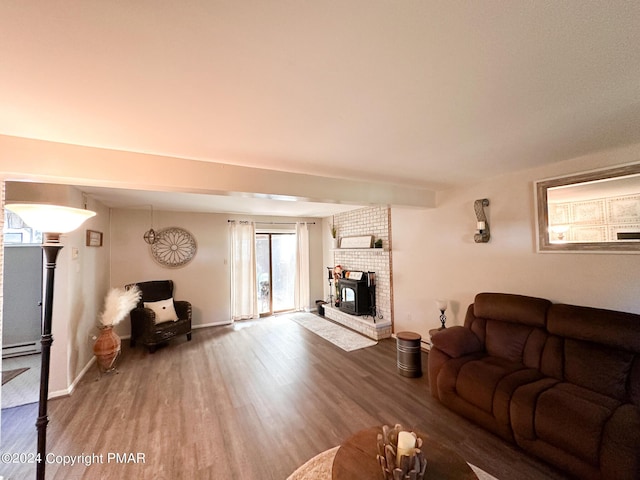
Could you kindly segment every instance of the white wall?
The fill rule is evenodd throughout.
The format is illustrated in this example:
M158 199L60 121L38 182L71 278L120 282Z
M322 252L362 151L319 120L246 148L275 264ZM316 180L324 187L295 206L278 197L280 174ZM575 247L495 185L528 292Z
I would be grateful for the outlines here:
M104 298L108 290L109 268L109 209L98 202L87 199L87 208L96 211L97 215L83 224L79 229L63 237L64 248L60 252L56 269L56 278L54 299L53 322L54 343L52 349L52 362L50 388L52 395L63 394L76 382L81 372L93 358L93 343L92 336L97 333L97 322L98 316L103 307ZM86 247L86 229L103 232L103 247ZM76 206L81 206L80 192L76 190L77 198ZM66 362L66 370L56 367ZM73 249L77 249L78 256L73 259Z
M428 330L439 326L439 313L434 305L437 298L450 299L447 325L462 324L466 310L476 294L485 291L503 292L544 297L552 301L640 313L640 254L536 253L533 184L536 180L640 160L640 144L627 148L595 154L552 165L500 177L439 193L437 208L427 210L392 208L392 214L395 321L394 331L413 330L428 338ZM473 238L476 221L473 206L475 199L488 198L492 204L486 209L491 230L491 241L486 244L475 244Z
M169 279L174 280L174 299L191 301L193 308L193 326L224 324L230 322L230 293L228 257L228 219L259 220L273 222L313 221L313 219L294 219L290 218L237 216L224 214L215 214L154 211L154 227L155 231L171 226L184 228L195 237L198 247L197 253L193 260L183 267L174 269L163 267L153 260L149 247L143 240L143 233L150 228L150 210L114 209L112 213L111 236L111 287L120 287L130 283L141 281ZM310 225L310 301L322 298L322 252L321 225ZM130 325L128 319L116 328L117 332L125 337L130 334Z

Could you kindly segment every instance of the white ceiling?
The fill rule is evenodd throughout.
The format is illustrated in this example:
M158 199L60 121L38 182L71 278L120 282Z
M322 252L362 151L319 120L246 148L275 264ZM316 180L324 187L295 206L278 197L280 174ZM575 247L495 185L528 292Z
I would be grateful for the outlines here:
M0 3L0 134L311 174L441 188L640 141L640 2L572 0L554 2L534 1L327 0L309 1L194 0L175 2L151 0L59 2L44 0Z

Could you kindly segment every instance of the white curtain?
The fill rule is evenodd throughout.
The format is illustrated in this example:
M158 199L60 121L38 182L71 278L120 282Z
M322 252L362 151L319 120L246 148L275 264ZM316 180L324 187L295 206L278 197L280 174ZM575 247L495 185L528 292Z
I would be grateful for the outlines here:
M296 266L295 289L295 309L299 311L303 310L309 306L309 236L308 225L305 223L296 223Z
M255 223L230 222L230 245L231 249L230 256L231 286L231 317L232 321L259 317L256 286L256 260Z

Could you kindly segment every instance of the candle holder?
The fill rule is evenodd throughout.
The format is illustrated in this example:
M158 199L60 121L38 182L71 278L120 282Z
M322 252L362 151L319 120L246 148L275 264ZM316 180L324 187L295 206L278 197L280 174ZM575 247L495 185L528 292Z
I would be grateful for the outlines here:
M401 455L398 459L398 439L400 432L405 431L399 423L392 428L386 425L382 426L382 432L377 435L377 460L381 467L384 480L423 480L426 471L427 461L421 449L423 442L413 431L409 433L415 437L415 448L411 449L411 455Z

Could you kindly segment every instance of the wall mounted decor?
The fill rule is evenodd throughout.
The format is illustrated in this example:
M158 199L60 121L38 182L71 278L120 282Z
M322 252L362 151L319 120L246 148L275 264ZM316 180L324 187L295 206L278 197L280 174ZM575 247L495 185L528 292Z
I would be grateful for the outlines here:
M373 244L373 235L363 235L359 236L342 237L340 241L340 248L372 248Z
M474 208L477 219L477 232L474 236L474 241L477 243L487 243L490 239L490 235L489 224L487 221L486 216L483 208L489 206L489 201L486 197L485 199L479 199L474 202Z
M163 266L171 268L176 268L181 267L187 264L194 258L197 251L197 246L196 241L192 234L182 228L174 227L169 227L156 232L156 241L150 245L150 249L152 256L156 262Z
M98 231L90 230L86 230L86 246L99 247L103 246L103 233Z
M539 181L534 183L534 192L537 209L537 244L538 252L603 252L640 253L640 162L616 167L586 172Z

